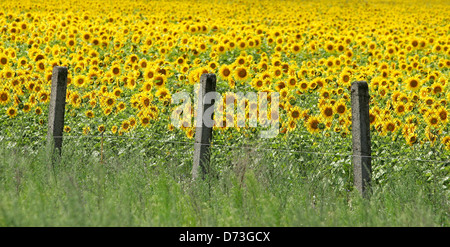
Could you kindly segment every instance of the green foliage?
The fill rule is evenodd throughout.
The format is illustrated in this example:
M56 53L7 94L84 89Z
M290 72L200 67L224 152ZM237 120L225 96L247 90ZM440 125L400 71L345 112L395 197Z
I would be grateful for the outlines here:
M446 173L431 170L433 178L425 176L420 162L411 162L398 169L385 165L377 166L375 174L381 169L388 169L372 187L372 193L369 199L363 199L352 188L350 159L314 153L298 153L281 155L280 151L264 149L253 143L247 143L247 149L230 149L227 153L225 148L213 153L211 171L205 180L191 181L190 174L192 145L176 144L155 144L148 155L141 155L134 149L119 144L120 155L110 148L106 149L102 159L94 146L65 143L61 157L49 158L43 147L36 152L24 152L23 149L1 147L0 152L0 226L449 226L449 214L450 210L448 190L439 183Z

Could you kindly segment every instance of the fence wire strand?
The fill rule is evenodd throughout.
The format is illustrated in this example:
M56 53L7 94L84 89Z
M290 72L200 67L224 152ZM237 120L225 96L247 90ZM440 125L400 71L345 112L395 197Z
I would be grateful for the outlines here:
M217 147L245 150L275 152L293 153L304 154L309 154L329 156L350 157L358 157L378 159L399 160L406 161L410 161L440 163L450 163L450 159L446 160L435 160L415 158L409 158L402 156L391 156L369 155L356 155L350 152L346 153L332 152L319 152L315 151L303 150L280 148L271 148L246 145L240 145L220 144L214 143L208 144L200 143L196 143L198 145L210 145L212 148ZM140 140L144 140L150 142L156 143L188 145L194 145L195 141L182 141L166 140L156 139L149 137L128 136L110 135L84 135L80 134L80 135L53 136L53 138L74 139L82 139L86 138L91 139L119 139ZM11 141L22 139L22 137L4 137L0 136L0 141L7 140L13 140Z

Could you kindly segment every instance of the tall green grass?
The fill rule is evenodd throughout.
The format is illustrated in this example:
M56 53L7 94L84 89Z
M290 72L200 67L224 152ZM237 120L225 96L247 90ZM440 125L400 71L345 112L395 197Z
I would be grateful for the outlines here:
M348 159L339 164L334 158L311 154L301 156L277 155L267 152L256 152L249 150L229 150L226 157L213 153L211 175L204 180L190 181L191 150L182 150L178 147L168 148L160 153L166 156L140 156L133 152L114 153L106 152L102 163L99 155L91 150L75 145L66 145L61 157L51 162L44 149L28 153L22 149L0 147L0 226L449 226L449 204L448 189L424 177L419 165L411 164L400 170L388 172L381 182L374 182L370 199L363 199L351 186L351 167Z

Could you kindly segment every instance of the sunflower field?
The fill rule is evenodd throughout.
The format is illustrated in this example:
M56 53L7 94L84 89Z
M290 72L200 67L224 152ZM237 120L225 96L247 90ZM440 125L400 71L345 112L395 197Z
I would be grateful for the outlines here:
M101 225L120 225L125 218L127 225L236 225L304 225L449 225L450 141L450 2L443 0L420 1L416 0L381 1L331 0L304 1L286 0L139 0L71 1L1 0L0 5L0 186L2 191L0 225ZM180 126L173 122L173 115L195 111L191 106L179 111L173 101L175 93L186 92L192 95L203 73L214 73L217 77L217 91L224 97L236 97L237 93L262 92L279 93L279 112L257 108L271 121L275 116L280 123L278 136L271 138L260 138L262 122L256 128L227 109L226 101L215 104L226 112L220 122L245 122L243 127L213 127L211 174L213 178L223 178L199 189L187 182L191 168L195 128L192 121ZM352 197L351 82L366 81L369 87L374 198L372 208ZM46 141L52 72L54 66L67 66L68 72L62 165L50 167L39 151ZM254 105L246 104L246 117L256 109Z
M69 67L64 136L150 136L161 139L188 141L194 137L195 127L175 128L170 119L175 105L171 104L171 96L177 92L192 92L202 73L215 73L218 79L217 90L225 96L237 92L278 92L280 96L280 133L271 143L283 143L318 150L317 142L332 143L337 149L350 147L351 125L350 86L353 81L365 80L369 83L371 132L376 154L390 153L389 147L395 144L395 150L410 150L405 156L421 151L440 160L448 159L450 150L449 113L450 30L449 3L444 1L428 1L425 5L419 1L407 0L391 3L375 1L206 1L106 1L101 3L94 1L65 2L54 0L40 2L28 0L16 1L5 0L0 3L0 140L9 145L35 146L43 142L46 134L52 70L54 65ZM215 127L215 143L228 143L233 140L255 140L260 128L227 128ZM233 120L233 114L224 117Z

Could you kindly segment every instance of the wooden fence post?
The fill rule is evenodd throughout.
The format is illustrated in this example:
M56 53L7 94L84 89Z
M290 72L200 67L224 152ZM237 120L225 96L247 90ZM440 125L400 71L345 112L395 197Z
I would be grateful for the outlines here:
M354 186L357 188L363 197L367 197L371 179L372 170L371 165L371 145L370 132L369 109L369 102L368 83L363 81L352 82L351 89L352 133L353 151Z
M48 145L51 149L52 154L57 148L60 155L61 154L62 140L63 131L64 125L64 118L66 97L67 81L68 70L67 67L55 66L53 69L52 74L51 91L49 108L47 142Z
M208 108L213 106L215 103L209 103L205 104L204 97L207 93L216 91L216 74L202 74L200 80L200 86L198 96L197 110L197 114L196 119L197 119L195 136L194 151L193 165L192 172L192 178L195 180L200 175L203 180L209 166L210 158L210 145L212 138L212 132L213 126L210 124L206 125L204 119L205 112Z

